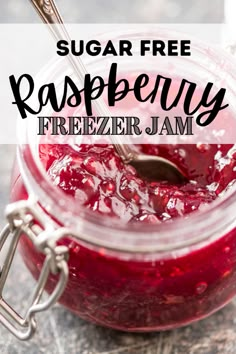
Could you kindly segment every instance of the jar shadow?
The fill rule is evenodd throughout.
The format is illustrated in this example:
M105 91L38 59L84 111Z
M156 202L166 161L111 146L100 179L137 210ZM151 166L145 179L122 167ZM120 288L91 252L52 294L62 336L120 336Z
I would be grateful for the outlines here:
M161 354L165 353L172 354L176 353L180 354L192 353L190 354L225 353L235 353L236 333L235 329L236 319L236 300L224 308L208 318L182 328L170 331L163 332L141 333L128 333L114 330L95 325L78 318L77 316L58 306L54 307L52 316L54 317L57 328L58 334L63 336L63 331L67 330L65 334L70 343L72 352L74 348L80 348L79 354L123 354L127 353L144 354Z

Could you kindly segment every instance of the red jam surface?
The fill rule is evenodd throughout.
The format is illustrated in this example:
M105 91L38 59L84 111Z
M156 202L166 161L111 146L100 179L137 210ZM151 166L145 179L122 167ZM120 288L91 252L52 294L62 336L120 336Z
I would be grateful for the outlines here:
M60 145L40 145L40 157L53 183L67 194L78 200L78 207L82 204L93 211L111 217L117 217L125 222L146 222L154 224L169 220L178 216L183 216L202 208L215 199L232 183L236 177L234 154L234 147L229 145L200 145L180 145L176 146L164 145L143 145L138 148L144 153L151 155L158 155L169 159L182 169L189 182L182 185L171 185L166 182L148 182L141 179L133 167L124 165L111 145L81 145L75 151L70 146Z

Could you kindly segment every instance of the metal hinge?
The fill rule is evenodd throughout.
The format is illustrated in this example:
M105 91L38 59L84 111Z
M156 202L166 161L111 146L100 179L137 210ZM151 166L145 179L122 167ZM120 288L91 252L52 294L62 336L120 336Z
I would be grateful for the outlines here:
M68 269L68 248L62 245L58 245L57 241L69 234L67 229L63 228L55 228L43 212L39 205L33 201L28 200L14 203L7 206L6 211L7 224L0 234L0 252L8 240L9 243L0 274L0 322L12 333L20 340L25 340L30 339L35 332L37 325L35 318L35 314L46 310L52 306L60 297L64 291L67 283L69 270ZM36 248L45 255L45 260L33 295L33 299L24 317L22 317L3 299L3 291L18 243L22 235L28 237ZM50 274L58 274L58 282L53 291L44 302L40 302L46 283Z

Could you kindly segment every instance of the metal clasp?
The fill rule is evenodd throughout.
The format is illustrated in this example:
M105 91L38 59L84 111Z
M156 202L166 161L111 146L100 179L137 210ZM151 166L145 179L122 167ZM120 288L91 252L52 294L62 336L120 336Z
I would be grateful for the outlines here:
M1 270L0 279L0 322L12 333L20 340L26 340L31 338L35 332L37 325L35 318L35 314L46 310L52 306L60 297L64 291L67 283L69 271L67 262L68 258L68 248L57 244L57 241L69 234L68 230L64 228L55 228L43 212L39 205L33 201L28 200L14 203L7 206L6 211L6 216L8 223L0 234L0 253L7 240L11 238ZM36 248L45 255L45 260L33 295L33 299L30 306L27 311L25 317L21 317L3 298L3 291L19 240L22 235L28 237ZM59 275L58 283L52 292L44 302L40 302L44 289L50 273Z

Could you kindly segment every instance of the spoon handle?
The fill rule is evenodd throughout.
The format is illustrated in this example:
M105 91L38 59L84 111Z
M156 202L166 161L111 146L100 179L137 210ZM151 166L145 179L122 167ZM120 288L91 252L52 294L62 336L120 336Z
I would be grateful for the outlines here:
M36 10L44 23L49 25L50 30L54 37L58 41L64 39L70 42L71 40L68 32L54 0L30 0ZM128 163L134 159L136 155L132 148L127 144L122 144L118 136L110 136L110 139L116 150L119 155L124 163ZM84 76L88 73L82 61L79 57L75 58L69 53L68 58L80 82L83 82ZM95 111L101 116L111 116L110 112L108 108L103 99L100 98L94 101Z
M48 24L53 24L58 23L62 24L63 22L62 17L61 17L56 5L54 1L48 0L30 0L31 2L34 6L36 10L44 22Z
M56 41L63 39L65 39L70 42L70 37L64 25L64 23L54 0L30 0L30 1L41 18L44 23L48 25L50 30ZM81 60L75 60L73 56L69 54L68 58L76 73L80 80L83 80L86 70Z

